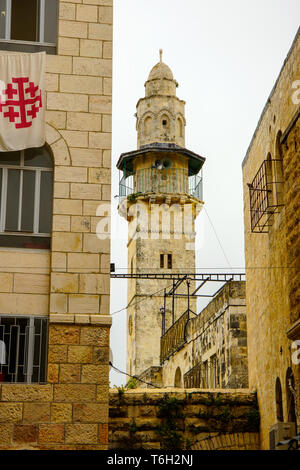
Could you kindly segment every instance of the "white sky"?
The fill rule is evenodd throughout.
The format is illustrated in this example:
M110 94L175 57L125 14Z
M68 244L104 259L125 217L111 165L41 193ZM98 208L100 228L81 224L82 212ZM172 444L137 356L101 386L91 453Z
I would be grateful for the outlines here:
M137 100L144 95L144 84L152 67L159 61L159 48L164 50L163 61L169 65L178 83L177 96L186 101L186 147L207 158L203 168L204 178L204 204L231 265L238 272L243 271L244 262L242 172L241 165L261 113L273 86L299 26L300 12L300 0L114 0L114 48L113 109L112 196L118 195L119 174L115 166L121 153L136 149L135 113ZM232 272L204 211L198 216L196 228L198 236L196 256L198 272ZM127 222L117 214L117 197L112 203L112 232L111 261L115 263L118 272L127 272ZM113 364L126 371L126 310L113 316L113 325L111 331L111 345L113 352ZM111 312L124 308L127 301L127 280L111 280ZM126 377L111 371L111 386L127 382Z

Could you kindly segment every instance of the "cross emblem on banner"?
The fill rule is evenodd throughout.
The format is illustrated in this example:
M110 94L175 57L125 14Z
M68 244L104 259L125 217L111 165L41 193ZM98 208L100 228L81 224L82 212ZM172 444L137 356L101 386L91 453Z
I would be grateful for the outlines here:
M27 128L32 125L32 121L36 118L40 108L42 108L42 100L41 91L38 86L35 86L33 82L29 81L29 77L22 77L18 78L12 78L12 83L8 84L6 89L2 90L2 95L0 93L0 113L3 113L4 118L8 118L10 123L14 124L16 129ZM3 99L3 95L7 96Z

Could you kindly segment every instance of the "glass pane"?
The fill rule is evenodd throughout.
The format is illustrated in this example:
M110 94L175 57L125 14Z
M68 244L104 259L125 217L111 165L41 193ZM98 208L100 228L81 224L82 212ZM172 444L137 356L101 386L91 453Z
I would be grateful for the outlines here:
M7 196L6 215L5 231L18 231L18 210L19 206L20 174L20 170L8 170Z
M23 171L23 181L22 204L21 230L24 231L33 232L34 210L35 181L35 171Z
M27 166L41 167L52 168L53 166L52 158L46 148L47 147L39 147L41 148L36 148L26 149L24 152L25 158L24 156L25 161L24 163L26 167Z
M12 0L11 19L11 39L17 40L32 41L37 41L38 37L38 21L37 23L38 11L37 0Z
M0 166L5 165L20 165L20 159L21 153L17 151L18 152L0 152Z
M45 9L44 38L44 42L49 43L56 43L57 41L57 9L58 11L57 4L57 0L45 0Z
M0 0L0 38L5 38L5 33L6 27L5 29L6 17L6 0Z
M52 209L53 187L53 172L41 172L41 182L40 205L40 210L39 233L51 233L52 225Z

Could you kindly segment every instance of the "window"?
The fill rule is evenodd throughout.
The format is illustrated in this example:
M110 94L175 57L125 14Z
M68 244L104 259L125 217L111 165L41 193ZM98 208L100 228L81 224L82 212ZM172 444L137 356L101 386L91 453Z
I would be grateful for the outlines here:
M17 152L0 152L0 246L11 247L49 249L50 245L52 222L53 167L52 158L46 147L40 147Z
M164 268L164 254L160 254L160 268Z
M21 383L46 383L47 344L48 319L40 317L26 317L0 316L0 382Z
M282 173L278 169L282 164L280 160L274 159L269 155L267 160L264 160L250 185L248 183L250 199L250 207L251 231L257 233L267 233L272 223L272 215L280 211L282 204L277 202L274 194L277 192L282 192L283 180L277 179L282 177Z
M0 49L27 52L32 52L45 51L50 54L56 54L57 28L58 4L57 0L0 0Z
M168 269L172 269L172 254L168 254L167 256L168 264Z
M276 386L275 390L276 396L276 413L277 421L282 422L283 420L283 411L282 396L282 392L281 383L279 378L277 378L276 381Z

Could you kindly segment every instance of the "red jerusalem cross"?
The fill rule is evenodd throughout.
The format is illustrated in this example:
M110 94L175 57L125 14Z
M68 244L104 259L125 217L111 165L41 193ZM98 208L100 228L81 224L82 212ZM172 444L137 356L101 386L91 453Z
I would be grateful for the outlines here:
M33 82L30 82L28 77L22 77L18 78L12 78L12 84L8 83L6 90L2 90L2 94L8 96L4 102L0 94L0 112L3 111L3 115L9 119L9 122L14 123L16 129L30 127L32 124L32 120L37 117L39 110L42 106L41 92L38 86L35 86ZM4 112L2 108L8 107L8 111ZM17 84L15 89L13 84ZM27 93L30 97L26 98ZM29 82L27 87L24 86Z

